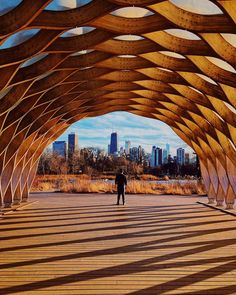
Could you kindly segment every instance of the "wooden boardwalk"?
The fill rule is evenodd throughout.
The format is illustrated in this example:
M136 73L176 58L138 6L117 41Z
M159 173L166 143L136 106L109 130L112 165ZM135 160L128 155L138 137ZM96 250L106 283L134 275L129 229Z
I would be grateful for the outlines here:
M127 294L131 295L166 294L207 295L236 294L236 218L203 206L196 203L197 198L168 196L128 196L127 206L115 206L115 197L110 195L86 195L34 194L30 199L40 201L24 209L6 216L0 222L1 241L0 246L0 294L49 294L53 295L86 294Z

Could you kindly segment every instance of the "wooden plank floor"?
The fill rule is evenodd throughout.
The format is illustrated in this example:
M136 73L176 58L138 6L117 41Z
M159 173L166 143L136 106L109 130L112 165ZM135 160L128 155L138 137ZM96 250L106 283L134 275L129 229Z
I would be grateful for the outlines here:
M168 196L127 196L127 206L115 206L115 196L103 195L33 194L30 200L38 200L38 202L22 210L9 215L0 220L1 241L0 246L0 294L49 294L54 295L85 294L130 294L134 295L163 294L185 294L190 295L221 294L236 294L236 218L195 203L200 198Z

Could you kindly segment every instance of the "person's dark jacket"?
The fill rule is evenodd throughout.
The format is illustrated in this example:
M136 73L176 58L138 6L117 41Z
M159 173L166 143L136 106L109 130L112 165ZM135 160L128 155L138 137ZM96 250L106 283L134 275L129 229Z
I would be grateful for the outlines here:
M116 176L115 180L115 184L119 187L125 187L123 186L127 185L127 180L126 176L122 173L118 173Z

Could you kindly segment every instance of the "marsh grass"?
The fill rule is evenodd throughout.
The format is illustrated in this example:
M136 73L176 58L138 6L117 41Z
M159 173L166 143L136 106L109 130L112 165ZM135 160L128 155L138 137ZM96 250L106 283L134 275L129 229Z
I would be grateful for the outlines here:
M148 174L142 174L138 176L139 180L148 181L152 181L158 180L162 179L154 175Z
M37 176L35 180L31 191L57 191L67 193L116 193L116 187L113 183L100 180L93 181L89 179L88 175L81 175L78 177L70 176L66 175L62 176ZM204 186L201 182L195 182L191 181L182 183L177 181L173 183L165 182L167 183L159 183L151 182L140 180L130 180L126 189L126 193L131 194L157 194L180 195L188 195L197 194L202 195L206 194Z

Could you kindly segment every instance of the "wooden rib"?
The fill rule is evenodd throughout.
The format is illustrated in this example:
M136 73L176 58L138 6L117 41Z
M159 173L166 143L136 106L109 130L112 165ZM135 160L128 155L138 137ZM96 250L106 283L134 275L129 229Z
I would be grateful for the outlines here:
M37 163L43 149L75 121L85 117L92 117L114 111L126 111L142 116L158 119L171 126L174 131L199 154L203 176L210 201L216 200L219 206L224 200L229 208L233 205L236 192L236 156L235 79L235 72L221 68L209 61L207 57L219 58L235 67L235 47L224 39L220 33L234 33L236 16L234 1L214 1L223 13L216 15L202 15L184 10L167 1L142 0L111 0L107 1L97 0L79 8L63 11L49 11L43 10L50 1L32 2L24 0L21 4L5 15L1 16L0 37L2 44L16 33L34 28L41 29L36 35L21 44L5 49L0 49L0 71L1 75L0 90L0 170L1 174L0 187L1 202L7 206L27 200L30 187L37 167ZM111 15L116 9L134 5L146 8L154 14L140 18L131 18ZM198 36L198 41L177 37L164 30L174 28L188 30ZM69 37L60 37L64 32L79 26L96 27L90 33ZM137 41L119 40L113 38L124 34L133 34L142 37ZM23 63L37 57L40 54L46 54L44 58L23 68ZM184 58L178 58L163 53L163 50L181 54ZM93 50L88 52L81 50Z

